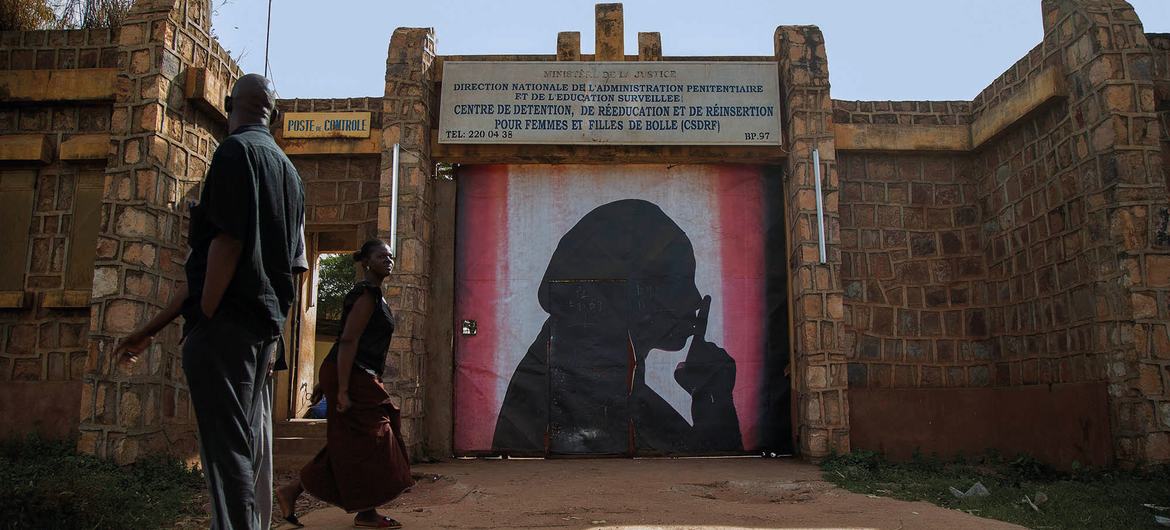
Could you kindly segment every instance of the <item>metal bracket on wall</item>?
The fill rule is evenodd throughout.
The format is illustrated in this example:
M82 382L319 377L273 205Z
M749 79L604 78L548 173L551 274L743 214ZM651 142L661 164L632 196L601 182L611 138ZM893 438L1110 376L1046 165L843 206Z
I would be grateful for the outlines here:
M813 164L814 182L816 198L816 207L818 234L819 263L824 264L827 262L827 258L825 234L824 209L822 187L822 181L819 152L816 148L812 150Z
M396 240L397 242L398 210L399 167L400 155L400 144L394 143L392 153L392 191L390 215L390 236L389 246L392 254L397 254Z

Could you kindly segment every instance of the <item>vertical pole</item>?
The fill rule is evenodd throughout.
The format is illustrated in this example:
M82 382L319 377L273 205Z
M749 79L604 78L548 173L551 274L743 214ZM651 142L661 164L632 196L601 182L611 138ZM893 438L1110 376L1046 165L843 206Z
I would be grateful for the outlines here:
M827 261L823 198L822 189L822 180L819 153L818 149L813 149L812 153L814 166L814 182L816 198L817 220L818 232L819 262L824 265Z
M265 48L264 77L269 79L269 49L271 29L272 0L269 0L268 4L267 17Z
M400 144L395 143L393 147L392 166L392 195L391 200L389 245L392 253L397 253L396 242L397 238L398 216L398 201L400 153Z

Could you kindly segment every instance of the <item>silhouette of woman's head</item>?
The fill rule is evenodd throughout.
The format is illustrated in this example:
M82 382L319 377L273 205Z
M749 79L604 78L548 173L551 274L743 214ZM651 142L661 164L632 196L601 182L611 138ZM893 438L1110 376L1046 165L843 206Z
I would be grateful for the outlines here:
M621 322L622 328L613 331L625 333L627 328L640 356L652 349L678 350L694 331L695 315L702 299L695 285L696 262L693 247L685 232L656 205L647 201L630 199L612 202L598 207L587 214L561 238L546 270L539 294L540 305L553 317L573 319L578 313L567 307L559 307L549 297L549 283L565 281L623 281L626 286L625 300L608 300L607 309L621 314L607 317L606 322Z

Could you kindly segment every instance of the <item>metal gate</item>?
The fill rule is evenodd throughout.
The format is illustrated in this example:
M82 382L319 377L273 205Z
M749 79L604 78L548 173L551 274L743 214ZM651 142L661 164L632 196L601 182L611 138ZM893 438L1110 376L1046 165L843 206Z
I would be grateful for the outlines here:
M768 171L755 166L631 166L519 165L461 167L457 175L456 289L455 400L455 447L458 454L563 455L684 455L739 454L787 448L790 431L787 324L782 245L778 210L771 205Z

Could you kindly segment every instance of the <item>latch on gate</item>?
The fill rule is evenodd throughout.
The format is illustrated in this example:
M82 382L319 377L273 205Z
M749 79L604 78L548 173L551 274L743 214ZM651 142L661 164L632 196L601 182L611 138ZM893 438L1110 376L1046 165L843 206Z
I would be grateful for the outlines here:
M462 335L467 336L473 336L477 334L477 320L462 320Z

